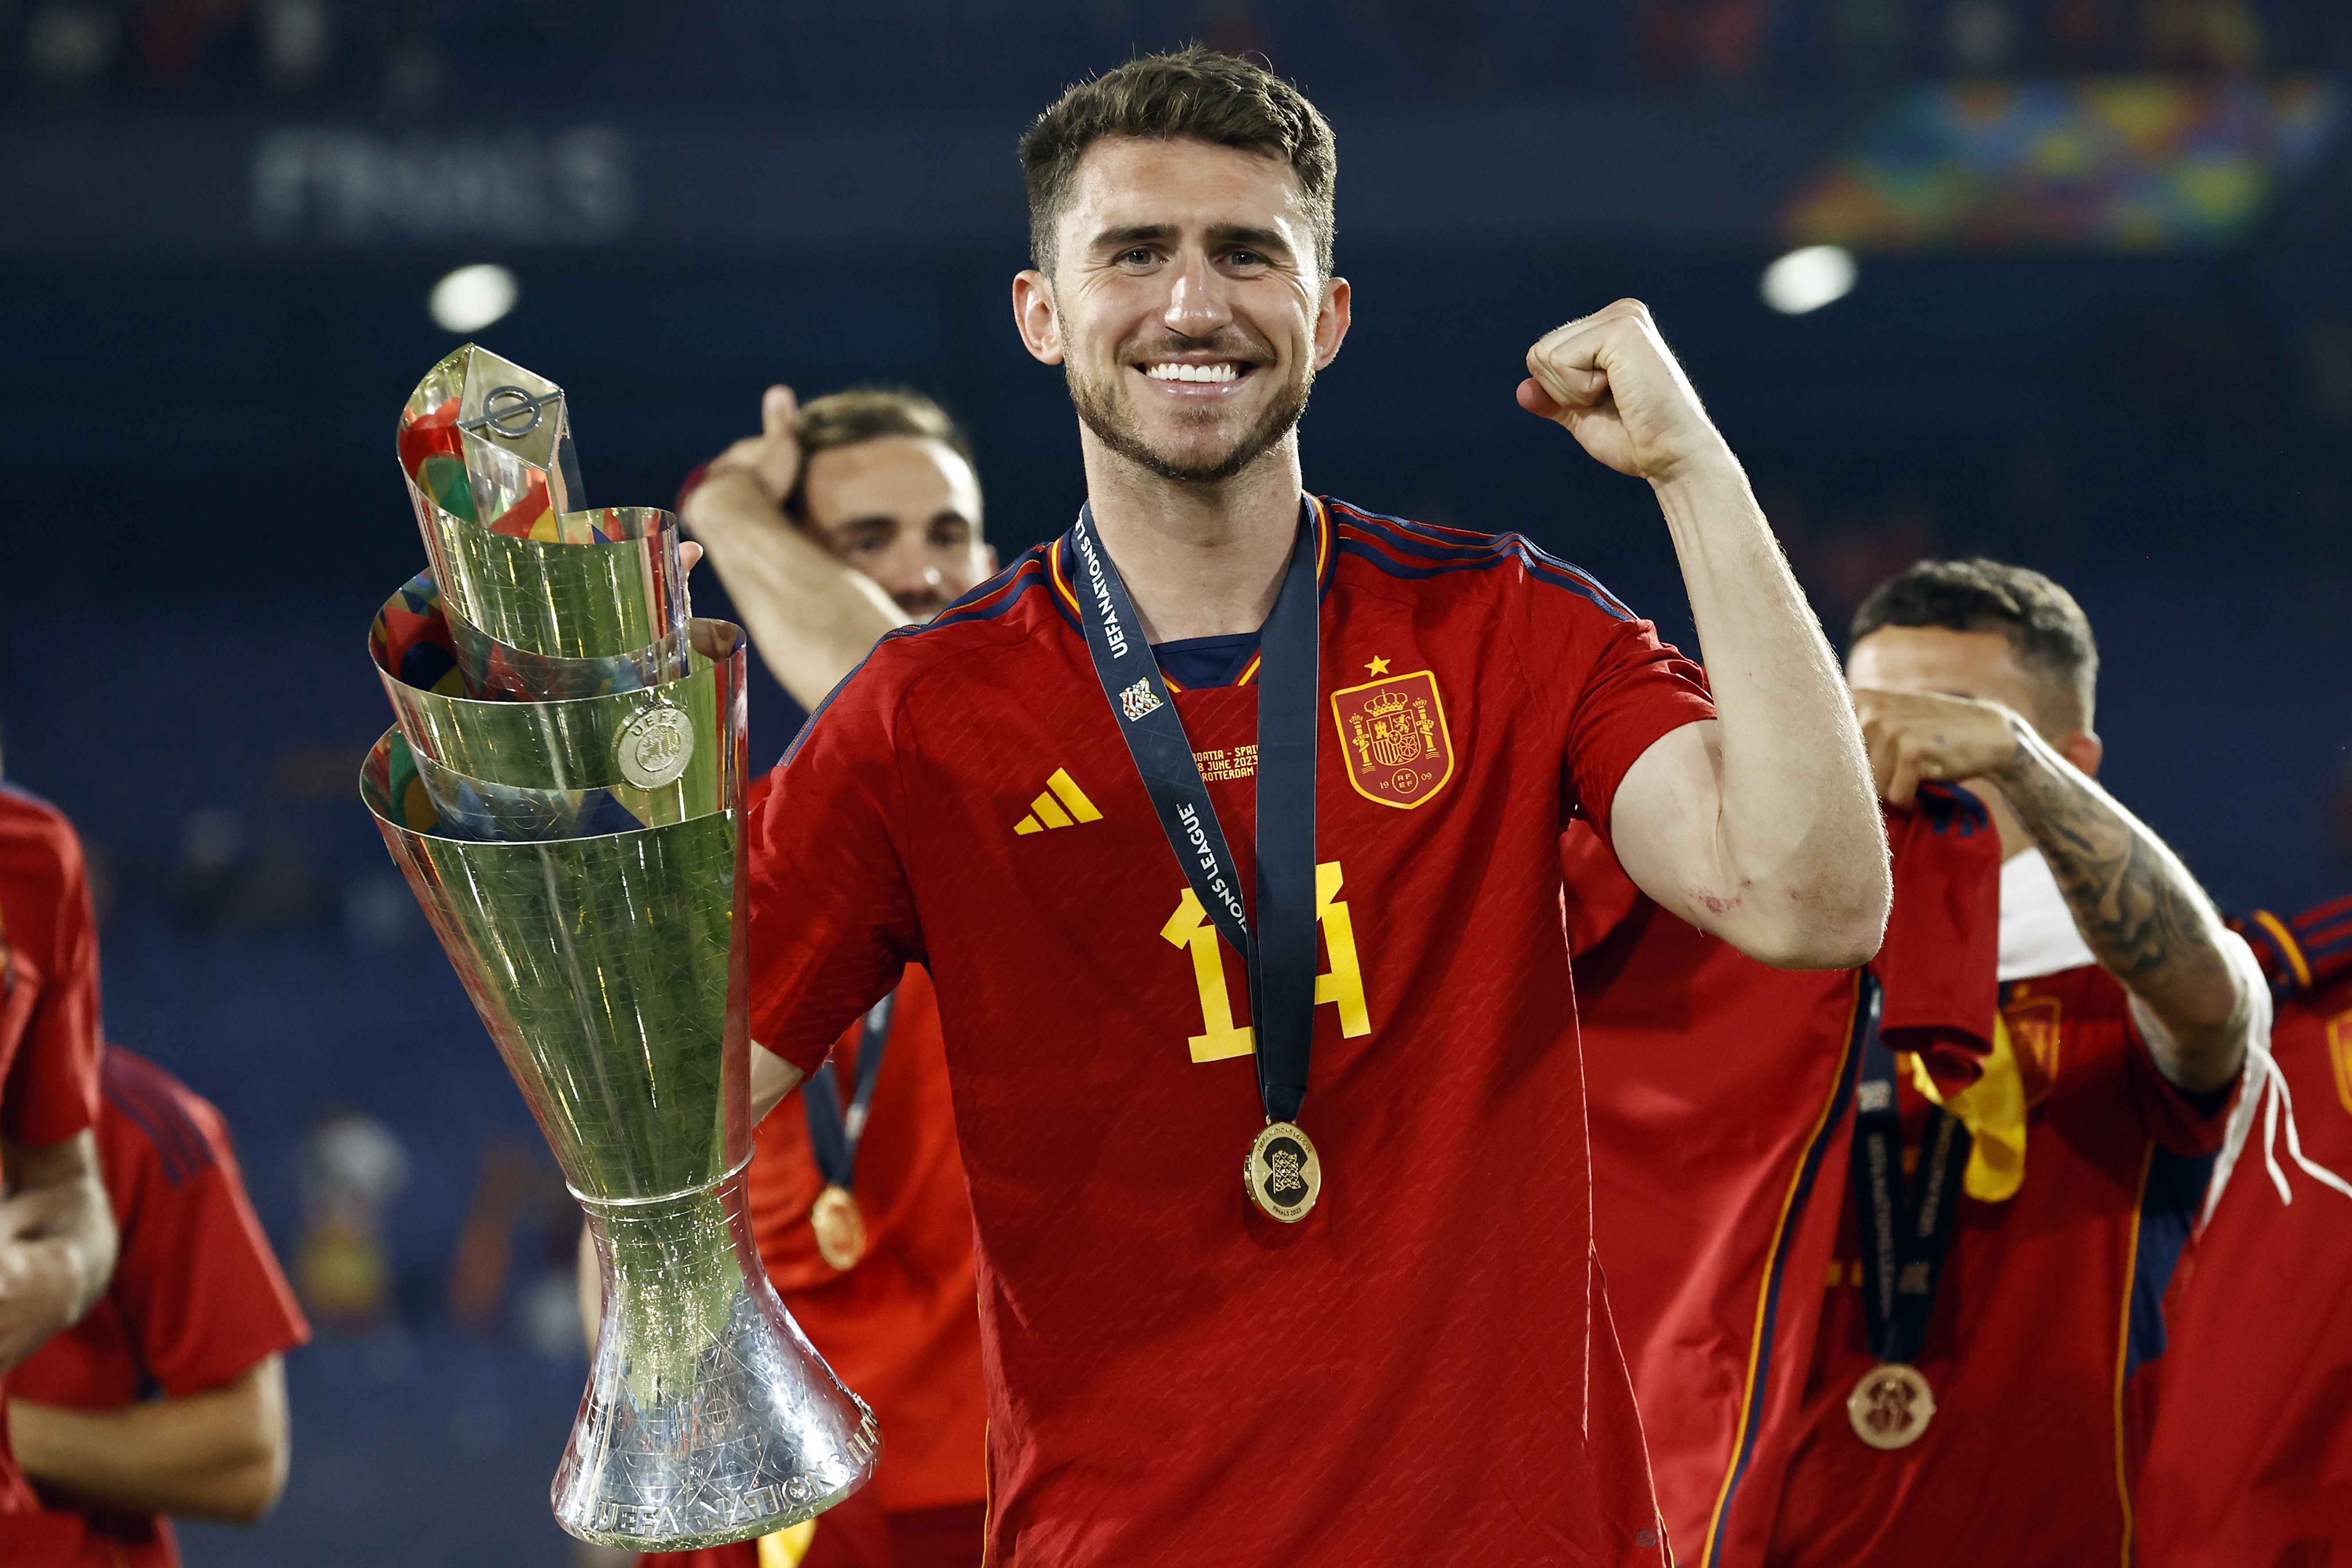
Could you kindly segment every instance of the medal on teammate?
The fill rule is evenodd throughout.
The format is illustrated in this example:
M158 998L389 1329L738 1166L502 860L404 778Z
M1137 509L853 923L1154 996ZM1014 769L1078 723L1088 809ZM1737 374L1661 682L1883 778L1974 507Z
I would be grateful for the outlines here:
M1297 1124L1311 1055L1318 944L1315 891L1316 717L1319 696L1319 610L1312 504L1303 501L1301 521L1276 605L1260 633L1255 921L1246 911L1230 850L1185 731L1121 576L1099 541L1089 507L1083 507L1069 536L1088 649L1106 697L1187 881L1223 935L1246 960L1257 1075L1265 1125L1248 1151L1244 1179L1250 1202L1273 1219L1290 1224L1305 1218L1320 1196L1324 1173L1314 1142Z
M1860 1219L1865 1322L1869 1343L1879 1363L1856 1384L1846 1403L1851 1425L1861 1441L1882 1451L1906 1447L1920 1438L1937 1411L1932 1387L1913 1363L1924 1343L1935 1292L1948 1243L1971 1141L1965 1128L1939 1106L1929 1109L1916 1174L1906 1181L1902 1167L1902 1132L1893 1053L1878 1034L1874 994L1856 1100L1853 1178Z
M803 1096L813 1153L825 1183L808 1216L821 1257L831 1267L845 1273L862 1258L868 1244L866 1226L853 1192L857 1150L869 1119L871 1103L886 1047L896 993L886 996L866 1015L858 1049L856 1081L848 1106L843 1108L834 1065L829 1059L803 1085Z

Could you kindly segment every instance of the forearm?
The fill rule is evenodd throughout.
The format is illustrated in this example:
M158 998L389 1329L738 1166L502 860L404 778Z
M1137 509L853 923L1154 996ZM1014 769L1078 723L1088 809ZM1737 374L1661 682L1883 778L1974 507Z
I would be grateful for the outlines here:
M79 1320L104 1290L116 1259L117 1230L99 1170L93 1135L88 1132L52 1145L10 1145L7 1151L8 1175L15 1190L0 1205L0 1371L22 1360L49 1336Z
M751 1046L751 1065L750 1074L751 1121L755 1127L803 1080L802 1070L755 1042Z
M1863 962L1874 952L1891 895L1883 826L1850 697L1827 644L1737 463L1728 453L1655 488L1683 571L1717 710L1717 802L1711 839L1698 858L1715 885L1696 891L1716 931L1748 951L1794 966L1842 966Z
M10 1431L18 1461L32 1479L82 1500L131 1511L244 1522L259 1519L277 1501L287 1471L288 1447L282 1368L274 1355L226 1387L184 1396L101 1409L82 1409L11 1399L8 1407Z
M2019 742L2012 760L1990 775L2051 867L2080 933L2100 964L2139 998L2170 1037L2149 1042L2167 1078L2184 1089L2203 1093L2228 1084L2243 1061L2242 1021L2252 1000L2221 945L2229 939L2210 900L2169 847L2089 778L2063 759L2021 721L2012 721Z
M684 520L689 531L701 542L761 657L785 689L804 708L814 709L869 651L880 637L906 622L897 605L866 575L835 558L792 524L747 473L721 470L697 487L686 504Z

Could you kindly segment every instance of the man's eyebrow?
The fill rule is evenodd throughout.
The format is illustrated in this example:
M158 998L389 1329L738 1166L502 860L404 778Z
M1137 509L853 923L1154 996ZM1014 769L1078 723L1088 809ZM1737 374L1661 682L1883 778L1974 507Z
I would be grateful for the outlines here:
M1206 234L1210 243L1216 247L1237 246L1287 256L1292 252L1287 241L1278 231L1256 226L1226 224L1212 226Z
M1091 248L1099 251L1119 248L1126 246L1155 241L1162 241L1174 237L1177 232L1174 226L1162 224L1119 226L1101 231L1091 243Z

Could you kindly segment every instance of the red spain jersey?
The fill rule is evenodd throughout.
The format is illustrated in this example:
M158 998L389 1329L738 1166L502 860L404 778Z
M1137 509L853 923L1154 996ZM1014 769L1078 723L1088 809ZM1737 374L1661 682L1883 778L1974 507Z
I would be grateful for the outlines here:
M837 1270L820 1255L808 1216L824 1184L815 1162L799 1090L757 1128L748 1197L761 1256L789 1310L838 1376L873 1406L887 1437L873 1486L884 1509L895 1513L982 1500L986 1495L984 1436L987 1415L972 1258L972 1225L949 1093L938 1003L927 972L909 964L898 984L885 1055L856 1163L855 1195L866 1229L866 1250L849 1271ZM851 1026L835 1047L836 1073L853 1082L862 1023Z
M2282 1161L2294 1202L2283 1205L2256 1149L2249 1147L2186 1257L2168 1303L2170 1345L2152 1365L2154 1424L2137 1500L2141 1560L2151 1568L2308 1568L2352 1561L2352 1203ZM2274 943L2249 926L2257 949L2284 950L2302 982L2321 984L2281 1004L2271 1047L2292 1090L2305 1156L2341 1176L2352 1177L2352 968L2331 978L2315 969L2352 966L2352 899L2294 921L2273 923Z
M1591 1116L1597 1234L1617 1324L1633 1372L1662 1509L1681 1564L1760 1562L1780 1455L1758 1450L1759 1433L1798 1405L1810 1353L1850 1164L1853 1091L1867 1032L1875 1026L1895 1048L1948 1055L1961 1078L1990 1047L1996 1006L2000 847L1981 804L1963 793L1929 785L1916 809L1886 807L1895 892L1885 942L1867 971L1781 971L1761 963L1664 911L1635 890L1599 837L1580 826L1562 839Z
M805 1070L916 960L933 973L976 1226L979 1292L990 1383L991 1563L1197 1564L1205 1547L1232 1568L1381 1563L1663 1563L1664 1554L1632 1395L1592 1261L1583 1101L1556 845L1573 811L1603 825L1624 770L1663 733L1713 712L1694 669L1602 588L1521 540L1430 528L1314 501L1322 668L1316 846L1321 955L1311 1079L1300 1121L1321 1149L1321 1203L1295 1226L1257 1215L1243 1194L1244 1160L1262 1125L1243 964L1221 942L1173 858L1086 650L1063 542L1039 548L930 624L887 636L805 727L752 831L753 1037ZM1246 668L1234 685L1173 695L1247 888L1252 881L1257 695Z
M9 1396L85 1409L126 1405L155 1394L173 1399L226 1385L268 1356L308 1341L310 1331L243 1188L226 1123L216 1110L162 1068L118 1046L104 1052L99 1147L121 1240L118 1266L107 1292L79 1324L51 1339L9 1377ZM88 1532L79 1561L132 1568L164 1568L180 1561L168 1521L152 1515L75 1514Z
M54 1143L72 1138L97 1121L100 1025L97 939L81 847L62 813L22 792L0 784L0 1135L31 1143ZM0 1439L0 1514L38 1510L38 1499L23 1479L5 1441ZM18 1528L0 1524L0 1536ZM15 1388L10 1377L0 1394Z
M1763 1446L1787 1447L1767 1563L1783 1568L2003 1563L2020 1568L2130 1568L2131 1482L2126 1384L2142 1361L2162 1351L2161 1296L2194 1215L2223 1126L2226 1101L2201 1109L2163 1079L2129 1013L2127 993L2105 971L2088 965L2002 985L2001 1005L2028 1105L2023 1178L2013 1197L1994 1204L1962 1196L1917 1367L1932 1388L1937 1413L1912 1446L1885 1452L1868 1447L1852 1430L1846 1399L1875 1361L1865 1342L1857 1224L1848 1192L1801 1408ZM1898 1074L1907 1148L1916 1149L1925 1104Z

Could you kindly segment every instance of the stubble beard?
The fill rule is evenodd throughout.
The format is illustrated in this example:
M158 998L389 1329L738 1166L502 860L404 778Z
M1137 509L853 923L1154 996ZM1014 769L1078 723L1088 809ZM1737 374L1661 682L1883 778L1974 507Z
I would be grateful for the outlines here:
M1097 380L1073 363L1067 372L1067 386L1079 418L1107 448L1162 479L1183 485L1213 485L1234 478L1286 438L1303 416L1315 375L1311 363L1303 363L1255 420L1222 455L1182 458L1160 450L1150 444L1123 383L1124 364L1117 365L1108 382ZM1207 426L1215 416L1181 416L1186 421Z

